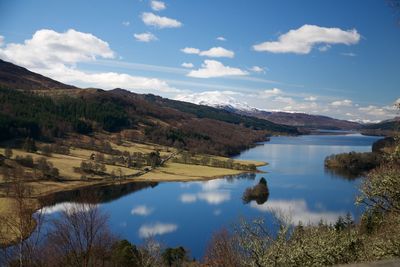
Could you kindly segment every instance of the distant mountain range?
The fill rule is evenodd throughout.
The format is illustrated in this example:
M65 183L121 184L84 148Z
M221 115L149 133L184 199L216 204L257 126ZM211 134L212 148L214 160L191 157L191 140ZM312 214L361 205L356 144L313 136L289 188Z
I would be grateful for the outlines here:
M335 119L327 116L306 114L304 113L296 113L277 111L268 111L255 108L250 106L246 103L242 103L229 96L224 96L223 98L217 94L214 96L209 94L205 95L199 94L193 95L180 97L179 100L194 103L200 105L205 105L225 110L234 113L265 119L275 123L309 129L342 130L356 130L363 127L360 123L343 120Z

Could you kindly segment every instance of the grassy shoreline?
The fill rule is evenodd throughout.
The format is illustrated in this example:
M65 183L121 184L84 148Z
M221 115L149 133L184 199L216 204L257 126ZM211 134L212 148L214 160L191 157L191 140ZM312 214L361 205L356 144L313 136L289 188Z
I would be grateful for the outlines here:
M26 152L20 149L13 149L13 160L18 156L25 156L29 155L35 160L41 157L44 157L60 170L60 174L63 179L59 181L45 180L31 180L23 182L32 189L31 195L27 199L32 207L32 214L43 207L40 200L54 194L59 193L98 187L124 185L145 182L179 182L204 181L248 173L262 172L257 169L254 171L231 169L222 167L215 167L200 165L186 164L169 161L156 168L151 168L147 171L142 171L129 168L122 166L106 165L108 173L117 169L122 169L127 178L112 180L94 176L87 180L80 179L78 174L73 169L79 167L81 162L88 159L92 153L97 152L86 149L72 148L70 155L54 154L46 156L39 153L32 153ZM4 177L0 177L0 216L13 216L15 201L13 197L8 196L7 189L12 183L4 180ZM176 150L162 146L142 144L129 143L124 146L118 146L114 145L115 148L132 153L138 151L147 152L159 150L163 156L172 153L176 153ZM2 232L3 240L0 240L0 246L8 246L16 243L16 237L6 233L8 231L0 228L0 233ZM234 160L234 162L249 166L253 165L260 167L268 164L266 162L239 160ZM226 161L231 159L222 157L210 155L205 156L222 161ZM35 228L33 226L29 233L25 233L27 238ZM4 149L0 148L0 153L4 153ZM139 176L133 177L138 174Z

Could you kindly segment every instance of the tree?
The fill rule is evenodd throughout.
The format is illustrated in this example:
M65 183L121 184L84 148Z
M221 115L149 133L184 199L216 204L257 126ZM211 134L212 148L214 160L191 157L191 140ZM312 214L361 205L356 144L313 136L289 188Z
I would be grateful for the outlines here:
M98 207L93 199L81 200L86 202L75 203L74 205L63 211L59 217L51 222L52 229L49 234L49 245L53 246L55 253L59 256L62 261L64 266L98 266L109 257L108 251L111 251L111 247L114 242L114 238L111 234L108 227L108 218Z
M36 143L35 143L34 139L30 138L26 138L23 145L23 149L27 152L31 152L33 153L37 151Z
M123 267L127 266L132 267L141 267L140 254L140 253L136 246L130 243L129 241L125 240L120 240L116 242L115 242L112 247L112 255L111 259L115 267Z
M13 154L13 152L11 148L10 147L6 147L8 148L5 148L5 156L6 158L11 159L11 158Z
M241 266L240 254L238 252L238 247L234 239L234 236L225 229L223 229L213 235L211 240L207 246L204 258L204 263L208 266L218 266L222 267Z
M167 266L182 266L182 262L183 263L188 260L187 253L187 252L182 246L175 248L166 248L162 254L162 258L164 262Z

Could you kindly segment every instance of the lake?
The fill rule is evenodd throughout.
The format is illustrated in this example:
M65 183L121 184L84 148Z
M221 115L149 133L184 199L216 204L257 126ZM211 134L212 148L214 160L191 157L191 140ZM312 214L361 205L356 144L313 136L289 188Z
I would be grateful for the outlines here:
M224 227L230 227L238 223L241 218L264 218L268 226L274 229L272 210L277 210L289 214L293 222L316 223L322 219L328 222L334 222L338 217L349 212L356 220L362 212L362 208L354 205L361 179L348 179L326 171L324 167L324 158L331 154L354 151L361 152L370 151L372 143L380 138L364 136L359 134L337 135L323 135L308 135L293 137L272 137L270 141L243 152L235 158L256 160L268 162L270 164L259 169L266 173L223 178L202 182L174 182L131 185L104 189L104 202L100 206L110 217L111 229L122 238L125 238L136 244L141 244L146 237L153 236L168 247L183 246L190 250L192 257L201 258L207 244L213 233ZM268 200L261 205L253 201L247 204L242 203L242 195L246 188L256 185L261 177L266 177L270 194ZM49 216L56 216L59 210L70 204L67 200L71 201L69 196L63 195L56 201L60 203L46 209Z

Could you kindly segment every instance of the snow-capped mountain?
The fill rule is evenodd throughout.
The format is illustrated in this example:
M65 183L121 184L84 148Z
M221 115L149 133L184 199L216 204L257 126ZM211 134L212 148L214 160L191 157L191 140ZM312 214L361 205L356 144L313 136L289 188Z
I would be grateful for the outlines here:
M193 103L200 105L204 105L226 110L230 112L267 120L275 123L292 126L316 129L323 129L350 130L357 129L361 127L359 123L336 119L326 116L316 115L294 112L270 111L260 109L252 107L245 102L240 102L234 98L238 97L238 93L226 91L222 92L216 91L208 91L206 92L196 93L188 95L181 95L175 98L176 100Z
M244 111L248 112L257 110L256 108L252 107L245 102L239 102L232 96L236 94L234 91L229 93L225 92L224 93L216 91L207 91L209 92L204 92L187 95L180 95L175 98L176 100L193 103L195 104L209 106L222 109L233 111Z

